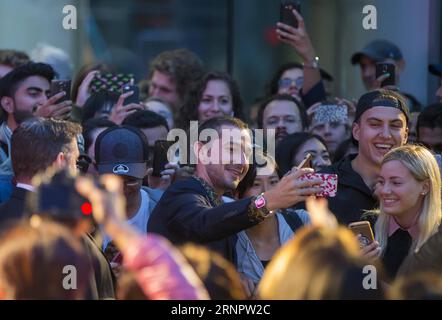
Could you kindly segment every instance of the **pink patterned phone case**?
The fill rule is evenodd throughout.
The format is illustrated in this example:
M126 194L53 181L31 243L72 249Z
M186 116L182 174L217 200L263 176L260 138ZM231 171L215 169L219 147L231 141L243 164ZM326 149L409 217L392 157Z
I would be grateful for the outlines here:
M317 194L317 196L322 197L335 197L337 192L338 176L335 174L329 174L313 173L309 173L300 177L301 180L311 180L317 178L321 178L323 182L323 183L319 186L325 190L321 194Z

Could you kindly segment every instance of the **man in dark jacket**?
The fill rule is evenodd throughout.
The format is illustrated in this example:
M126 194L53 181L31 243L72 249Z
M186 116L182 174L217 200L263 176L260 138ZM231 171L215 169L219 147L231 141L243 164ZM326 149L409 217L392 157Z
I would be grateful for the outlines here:
M209 120L202 124L198 129L199 140L192 146L197 156L196 172L195 176L176 183L167 190L152 213L148 225L148 231L163 235L175 244L181 244L187 242L194 242L207 245L231 261L235 259L234 250L235 236L238 232L251 227L273 215L273 210L290 207L299 202L304 200L309 196L321 191L318 186L321 180L302 181L298 178L310 169L296 170L282 179L275 188L258 196L227 203L222 203L222 195L227 191L235 190L239 183L243 179L249 168L248 161L252 151L250 134L245 124L238 119L227 117L222 117ZM201 140L209 133L210 141Z
M29 198L36 193L35 177L39 172L43 172L50 168L59 169L64 168L75 174L79 152L77 142L77 136L81 131L81 127L77 124L67 121L42 118L31 118L20 124L11 136L11 152L12 166L17 184L14 188L12 197L0 207L0 230L4 230L19 219L27 218L29 213L29 207L25 205ZM110 267L103 254L88 234L84 232L80 237L87 253L91 260L94 273L91 277L87 293L87 299L106 299L115 297L112 275ZM54 195L53 199L57 199L57 195Z
M13 190L12 196L7 202L0 206L0 229L10 222L22 218L24 209L24 202L27 194L34 191L33 180L34 176L39 172L44 171L50 167L67 167L72 170L76 170L76 164L79 154L76 137L81 133L81 126L67 121L39 118L34 118L25 121L16 129L12 135L11 142L11 153L12 163L15 179L17 183Z
M329 208L336 216L339 222L345 224L361 220L361 216L365 210L373 210L377 205L377 201L374 195L375 187L383 156L392 149L400 146L406 143L408 135L408 128L409 112L404 98L395 91L381 89L366 93L359 99L352 130L353 136L358 145L358 154L348 156L331 166L321 171L323 173L332 173L338 175L338 189L336 197L329 198Z

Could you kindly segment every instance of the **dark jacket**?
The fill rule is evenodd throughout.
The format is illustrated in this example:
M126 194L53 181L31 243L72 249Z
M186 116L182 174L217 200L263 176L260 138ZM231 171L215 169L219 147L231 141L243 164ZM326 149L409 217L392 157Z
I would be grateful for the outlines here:
M90 279L86 294L86 300L100 300L115 299L115 287L116 281L109 263L106 259L102 251L94 241L92 236L88 234L84 234L81 239L84 248L93 268L93 273Z
M9 200L0 206L0 229L6 228L9 224L14 222L22 218L24 214L24 210L25 200L27 195L30 191L25 189L14 186L13 191L12 189L12 194Z
M402 266L399 270L399 275L409 275L416 274L423 271L428 272L433 272L437 273L442 274L442 223L438 229L437 233L430 237L422 246L417 253L410 254L404 262Z
M206 245L211 249L218 252L233 263L235 259L234 249L236 241L236 233L257 224L249 219L248 210L251 198L244 199L216 206L211 203L209 195L201 183L196 179L192 177L185 180L179 181L168 188L153 211L148 223L148 232L156 233L165 237L175 244L181 244L187 242L193 242Z
M377 201L369 188L358 173L353 170L351 162L357 155L351 155L346 157L334 164L320 171L320 173L338 174L338 187L336 196L328 198L329 209L335 214L339 223L346 224L361 220L361 217L365 210L374 210L377 206Z

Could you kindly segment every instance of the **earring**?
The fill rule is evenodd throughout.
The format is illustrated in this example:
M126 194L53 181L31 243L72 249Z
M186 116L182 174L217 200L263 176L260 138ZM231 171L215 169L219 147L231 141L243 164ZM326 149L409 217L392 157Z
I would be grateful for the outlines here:
M421 195L425 196L427 193L426 192L422 192Z

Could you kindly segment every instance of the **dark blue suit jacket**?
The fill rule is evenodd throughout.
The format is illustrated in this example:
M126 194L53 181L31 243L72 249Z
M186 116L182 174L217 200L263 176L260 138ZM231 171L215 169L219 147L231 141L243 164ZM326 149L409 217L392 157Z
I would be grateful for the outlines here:
M190 178L185 180L177 182L167 189L152 213L148 223L148 232L160 234L168 239L173 243L178 245L188 242L206 245L211 249L221 254L230 261L235 262L234 248L236 241L236 235L238 232L256 225L256 222L249 221L248 212L248 207L252 198L244 199L215 207L210 203L210 199L206 191L199 181L194 178Z

